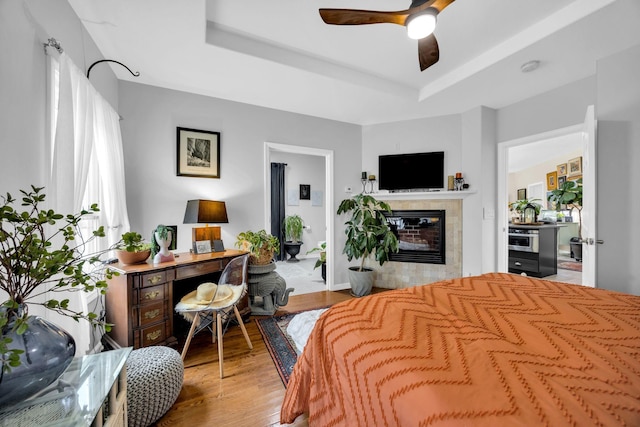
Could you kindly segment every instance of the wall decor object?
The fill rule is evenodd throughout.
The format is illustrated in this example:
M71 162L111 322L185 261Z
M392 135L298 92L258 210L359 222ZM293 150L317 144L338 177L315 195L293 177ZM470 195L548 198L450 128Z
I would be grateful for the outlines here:
M323 206L323 191L318 190L315 190L311 191L311 206L319 206L319 207Z
M295 190L289 189L287 192L287 205L290 206L298 206L299 204L299 192Z
M562 185L566 182L567 178L566 176L558 176L557 179L557 186L558 188L562 187Z
M524 189L518 189L517 192L517 200L525 200L526 198L526 189L522 188Z
M310 200L311 198L311 192L310 185L301 184L300 187L300 200Z
M220 178L220 133L179 127L177 129L177 176L183 176L213 178Z
M547 189L548 191L557 189L557 171L555 171L546 174L547 178Z
M210 253L211 251L211 241L209 240L201 240L203 241L198 241L194 242L194 253L199 254Z
M564 164L557 165L557 173L558 177L567 175L567 163L562 163Z
M568 171L567 176L570 177L574 177L578 175L582 175L582 156L573 159L570 159L568 163Z

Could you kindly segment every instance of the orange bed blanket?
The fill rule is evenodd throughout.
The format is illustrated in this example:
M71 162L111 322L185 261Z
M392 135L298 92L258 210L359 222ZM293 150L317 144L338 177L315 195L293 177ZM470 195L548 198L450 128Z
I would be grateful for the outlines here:
M292 423L300 414L309 413L309 426L534 426L640 425L640 297L621 293L508 274L493 273L381 293L335 305L320 317L290 377L280 415L282 423Z

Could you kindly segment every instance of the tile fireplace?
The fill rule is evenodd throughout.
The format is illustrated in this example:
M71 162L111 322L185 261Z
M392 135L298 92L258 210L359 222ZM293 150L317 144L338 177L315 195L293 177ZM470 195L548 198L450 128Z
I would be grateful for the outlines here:
M389 225L399 241L399 252L390 255L390 261L433 264L446 264L446 219L444 210L394 210L390 213L384 213Z

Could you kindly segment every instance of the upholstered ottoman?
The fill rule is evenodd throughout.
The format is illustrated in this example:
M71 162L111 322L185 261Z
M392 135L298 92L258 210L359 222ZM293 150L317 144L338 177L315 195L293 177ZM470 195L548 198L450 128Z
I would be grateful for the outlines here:
M145 427L150 425L156 421L168 411L176 400L182 388L184 372L184 367L180 354L172 348L161 346L153 346L134 350L130 354L127 361L127 400L128 426Z

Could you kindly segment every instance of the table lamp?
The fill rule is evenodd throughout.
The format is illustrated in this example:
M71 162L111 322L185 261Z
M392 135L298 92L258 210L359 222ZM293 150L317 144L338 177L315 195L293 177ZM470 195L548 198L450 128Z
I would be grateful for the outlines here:
M188 224L211 224L228 223L228 219L225 202L198 199L196 200L188 200L186 208L183 223ZM192 230L192 242L195 250L196 246L196 242L209 241L213 252L225 251L221 236L221 227L217 226L207 226L203 227L194 227ZM197 250L193 251L197 253L201 252Z

